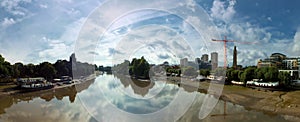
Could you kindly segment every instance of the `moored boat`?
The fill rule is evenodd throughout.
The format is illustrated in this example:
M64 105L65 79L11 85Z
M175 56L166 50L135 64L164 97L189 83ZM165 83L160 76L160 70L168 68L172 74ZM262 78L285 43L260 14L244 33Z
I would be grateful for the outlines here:
M40 83L26 84L21 85L21 90L26 91L35 91L39 90L50 89L54 87L54 85L53 84L48 82L49 83Z
M43 78L41 77L37 77L39 78L19 78L18 81L18 85L21 91L22 90L24 92L31 91L35 91L39 90L50 89L54 87L54 84L50 82L49 82Z

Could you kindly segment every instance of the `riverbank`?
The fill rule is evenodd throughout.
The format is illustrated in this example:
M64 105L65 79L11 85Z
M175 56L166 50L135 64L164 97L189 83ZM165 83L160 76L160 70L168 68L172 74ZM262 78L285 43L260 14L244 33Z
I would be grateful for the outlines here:
M219 99L243 106L247 109L261 111L265 113L272 114L289 115L293 116L300 117L300 90L296 91L288 91L290 92L282 91L273 91L261 89L256 89L233 85L224 85L222 93ZM210 82L204 81L206 82L202 82L192 81L188 79L182 79L179 77L168 77L170 83L177 84L181 86L190 86L194 87L198 85L199 85L197 91L204 92L206 93L210 84ZM222 87L221 84L214 83L215 87L220 88ZM181 79L182 83L179 82Z
M80 89L81 87L85 86L84 84L89 81L91 81L95 79L96 75L94 74L79 80L75 80L75 82L70 84L65 84L61 85L55 84L55 86L53 88L40 90L34 91L25 92L21 90L17 89L16 90L17 85L3 86L2 87L1 89L0 87L0 97L11 95L26 94L43 92L54 91L58 89L59 89L75 86ZM84 86L81 86L82 85Z
M221 98L221 99L237 104L244 106L247 109L251 109L263 111L272 114L277 114L290 115L300 117L300 91L288 91L290 92L282 91L274 91L255 89L243 87L241 86L225 85L223 91Z

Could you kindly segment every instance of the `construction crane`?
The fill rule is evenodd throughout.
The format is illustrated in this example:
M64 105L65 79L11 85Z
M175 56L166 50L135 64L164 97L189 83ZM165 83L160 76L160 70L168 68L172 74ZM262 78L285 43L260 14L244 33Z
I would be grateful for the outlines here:
M226 49L227 42L235 42L245 44L253 44L256 42L241 42L233 40L227 40L227 38L228 37L224 36L224 40L220 40L212 39L212 41L221 42L225 43L224 44L224 67L226 70L227 66L227 47Z
M227 40L227 38L228 37L224 36L224 40L220 40L212 39L212 41L223 42L224 44L224 69L227 69L227 46L226 48L227 42L235 42L245 44L254 44L257 42L241 42L233 40ZM224 112L223 114L219 114L211 115L212 116L224 116L224 120L225 118L225 116L230 115L226 113L226 101L224 101Z

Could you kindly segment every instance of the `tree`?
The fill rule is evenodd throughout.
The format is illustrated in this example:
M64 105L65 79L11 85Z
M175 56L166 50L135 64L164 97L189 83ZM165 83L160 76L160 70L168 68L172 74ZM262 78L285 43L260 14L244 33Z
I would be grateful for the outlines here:
M9 62L5 61L5 58L0 55L0 77L7 77L12 75L13 70Z
M239 71L238 73L238 77L240 80L241 81L242 81L242 77L243 71Z
M215 68L214 75L219 76L225 76L226 74L226 69L222 68L217 68L216 70Z
M94 63L95 71L98 71L99 69L97 65L95 64Z
M190 66L187 67L183 69L183 74L184 76L188 76L197 77L198 74L196 69Z
M57 72L52 64L48 62L42 62L44 63L39 64L40 70L39 69L40 76L44 77L48 80L49 80L53 79L56 73Z
M247 67L243 73L241 75L241 81L244 82L244 86L246 86L247 82L247 81L251 80L255 78L255 68L253 67Z
M233 70L235 71L231 72L231 74L230 74L233 80L236 81L240 81L239 76L238 78L239 72L238 70Z
M13 77L17 78L20 77L20 71L18 65L16 65L16 63L12 66L13 70Z
M279 82L279 86L283 87L287 87L285 86L289 85L290 82L292 78L291 77L289 73L287 72L279 72L278 78L280 81Z
M274 67L269 67L268 66L267 71L264 75L264 76L265 79L263 79L269 82L273 82L278 81L278 69Z
M206 77L210 75L210 70L206 69L202 69L204 70L200 70L200 75L205 76Z
M256 77L254 78L260 79L264 79L265 78L264 75L267 71L267 68L265 67L261 67L263 68L259 68L255 69L255 75Z
M2 65L0 65L0 77L6 77L9 73L8 69L4 66Z
M38 74L38 70L37 70L35 65L33 64L27 64L26 66L25 64L24 71L25 69L24 75L27 77L34 77Z
M53 67L54 65L56 72L57 70L56 77L67 76L71 76L70 74L72 73L71 68L69 65L71 64L67 61L65 60L58 60L54 63Z
M145 60L143 56L142 55L141 59L138 59L134 58L130 64L130 68L129 69L130 75L133 75L138 78L147 78L145 79L149 78L149 76L150 64Z

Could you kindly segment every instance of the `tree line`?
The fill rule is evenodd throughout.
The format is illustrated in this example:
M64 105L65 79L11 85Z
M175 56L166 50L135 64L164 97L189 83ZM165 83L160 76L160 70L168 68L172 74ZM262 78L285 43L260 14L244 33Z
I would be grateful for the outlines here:
M129 75L136 78L143 79L149 79L150 64L146 60L143 55L141 58L133 58L131 62L127 60L126 60L122 63L118 64L113 67L112 66L112 70L116 73L125 75Z
M236 70L232 68L228 69L227 68L226 74L227 78L227 82L236 81L244 82L245 85L247 83L245 82L255 79L261 79L263 83L264 82L275 82L279 81L279 85L282 86L286 86L292 79L292 78L288 72L279 72L278 68L274 67L265 67L259 68L252 66L251 67L247 67L243 69L245 70Z
M62 76L68 76L73 77L73 73L77 76L84 76L92 74L97 67L98 69L97 65L94 65L86 63L77 62L73 63L73 68L72 66L72 62L70 62L66 60L57 60L53 65L49 62L43 62L36 65L29 63L31 64L24 64L20 62L13 64L7 61L5 61L5 58L0 55L0 81L3 82L9 82L13 80L15 78L20 78L39 77L43 77L48 80L52 80L54 78L59 78Z
M157 72L161 72L160 70L165 70L167 76L175 75L176 76L181 76L182 73L185 76L192 76L197 77L198 75L199 74L206 77L210 75L210 70L208 69L201 69L198 71L193 67L190 66L184 67L181 68L179 65L173 65L171 66L166 62L162 64L158 65L159 66L163 66L163 68L161 69L160 68L155 66L156 65L150 65L143 56L139 59L140 58L133 58L130 62L129 60L125 60L125 61L112 67L112 70L116 73L126 75L128 75L139 78L143 78L148 79L149 77L149 75L153 75L154 71L150 71L150 67L151 68Z

